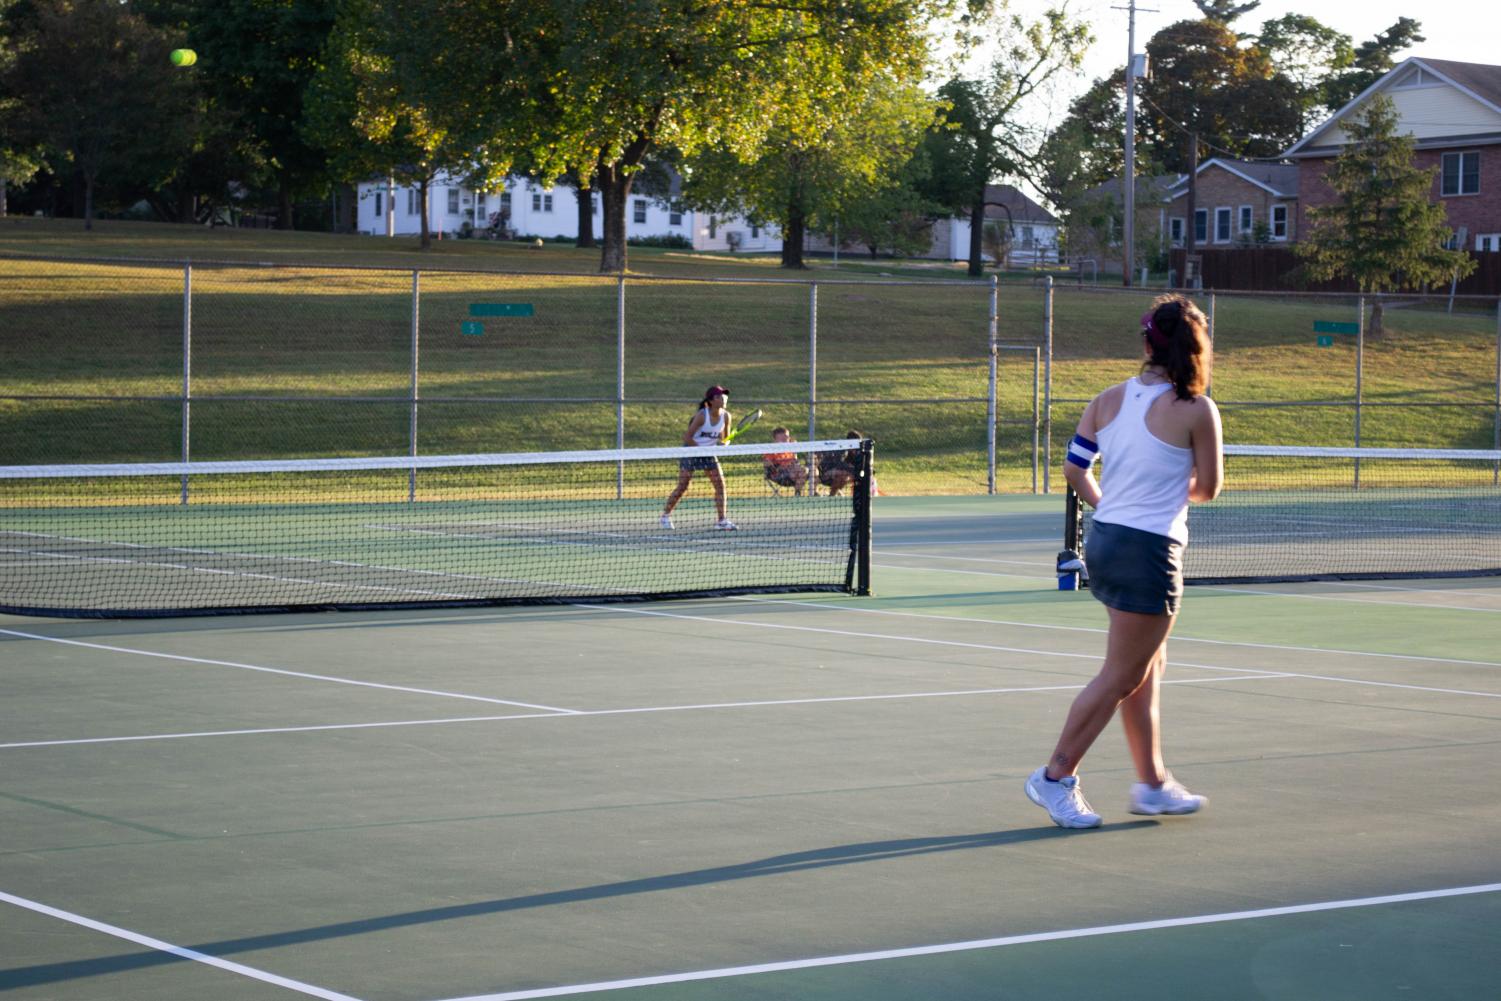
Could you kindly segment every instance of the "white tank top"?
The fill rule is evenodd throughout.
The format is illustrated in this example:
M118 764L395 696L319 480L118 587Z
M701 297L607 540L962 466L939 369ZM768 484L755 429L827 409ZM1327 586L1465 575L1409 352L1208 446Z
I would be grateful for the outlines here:
M694 434L695 444L699 446L713 445L718 444L723 430L727 412L721 408L719 421L712 424L708 407L702 407L701 412L704 416L704 423Z
M1120 525L1168 537L1184 545L1188 541L1187 518L1189 481L1193 466L1193 450L1165 443L1150 432L1145 420L1148 409L1161 395L1174 389L1170 383L1147 385L1133 377L1126 384L1120 411L1108 425L1097 432L1103 466L1101 501L1093 517L1097 521Z

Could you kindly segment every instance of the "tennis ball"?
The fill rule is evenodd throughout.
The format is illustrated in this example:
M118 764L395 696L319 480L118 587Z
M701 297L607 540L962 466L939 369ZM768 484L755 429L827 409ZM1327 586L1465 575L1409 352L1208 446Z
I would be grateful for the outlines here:
M180 67L191 66L195 64L197 59L196 51L189 49L174 49L170 54L170 59L173 65Z

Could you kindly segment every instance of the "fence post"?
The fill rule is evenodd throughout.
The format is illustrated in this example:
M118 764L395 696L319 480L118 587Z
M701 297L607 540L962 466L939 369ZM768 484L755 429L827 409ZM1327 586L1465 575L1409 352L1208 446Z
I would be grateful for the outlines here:
M410 336L411 349L410 370L409 433L409 456L415 459L419 453L418 436L419 384L420 276L420 271L415 268L412 272ZM414 464L409 470L409 502L415 502L417 472Z
M1033 383L1031 446L1031 488L1034 495L1038 494L1039 438L1040 421L1039 417L1041 350L1034 344L1033 349Z
M1355 379L1354 444L1357 449L1361 448L1362 434L1363 386L1363 362L1365 339L1365 296L1358 296L1357 349ZM1357 456L1354 463L1354 488L1358 490L1360 486L1360 461Z
M817 375L817 337L818 285L813 281L810 285L809 312L809 359L808 420L808 441L817 440L816 425ZM807 495L812 496L811 477L816 475L810 467L810 488Z
M997 343L998 299L998 276L992 275L989 293L988 343L989 364L987 410L987 444L988 494L996 494L996 466L997 380L998 347Z
M1211 291L1209 297L1208 329L1207 334L1212 352L1214 347L1215 337L1217 302L1216 292ZM1206 386L1206 396L1212 397L1212 365L1210 379Z
M1044 324L1044 363L1042 419L1043 429L1042 467L1042 492L1046 494L1050 493L1052 368L1053 352L1053 316L1054 282L1052 274L1045 277Z
M191 370L192 289L192 271L190 261L184 264L183 283L182 354L182 382L180 458L183 463L189 462L191 454L190 444ZM187 505L189 501L189 478L186 473L181 477L180 504Z
M617 280L617 325L616 426L616 449L624 450L625 364L625 347L626 329L625 325L626 279L623 271ZM623 458L617 462L617 500L623 500L624 462Z

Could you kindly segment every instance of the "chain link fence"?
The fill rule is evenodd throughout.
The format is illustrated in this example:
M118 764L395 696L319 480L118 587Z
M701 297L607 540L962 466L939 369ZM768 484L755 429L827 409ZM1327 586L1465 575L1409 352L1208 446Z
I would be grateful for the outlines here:
M766 440L779 424L806 441L858 430L879 442L879 483L889 493L959 493L1034 489L1039 480L1041 345L1035 333L1024 343L997 342L995 282L737 280L193 263L9 261L0 285L6 328L0 364L0 464L246 459L571 450L678 444L704 387L717 382L730 388L733 412L766 411L750 440Z
M1053 283L1005 284L957 281L714 279L197 263L9 260L0 281L0 464L243 459L571 450L677 444L705 385L729 386L733 412L766 411L751 440L767 440L779 424L806 441L860 431L878 442L878 482L886 493L972 493L1058 489L1057 454L1090 397L1140 365L1137 318L1161 291ZM1201 292L1217 351L1212 392L1224 415L1227 442L1263 445L1501 448L1501 310L1495 297Z

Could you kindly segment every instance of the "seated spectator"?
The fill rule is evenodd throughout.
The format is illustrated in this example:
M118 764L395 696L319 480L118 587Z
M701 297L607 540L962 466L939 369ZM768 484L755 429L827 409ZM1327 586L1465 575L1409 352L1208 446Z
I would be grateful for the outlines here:
M841 489L854 483L862 462L861 450L857 447L846 452L822 456L819 465L819 482L828 487L831 496L838 495ZM845 438L858 440L864 437L860 431L852 429L846 433Z
M764 454L763 461L766 479L774 484L793 487L798 496L802 494L808 473L807 468L798 462L793 452L777 452ZM788 428L779 426L773 429L772 438L774 442L787 443L794 441Z

